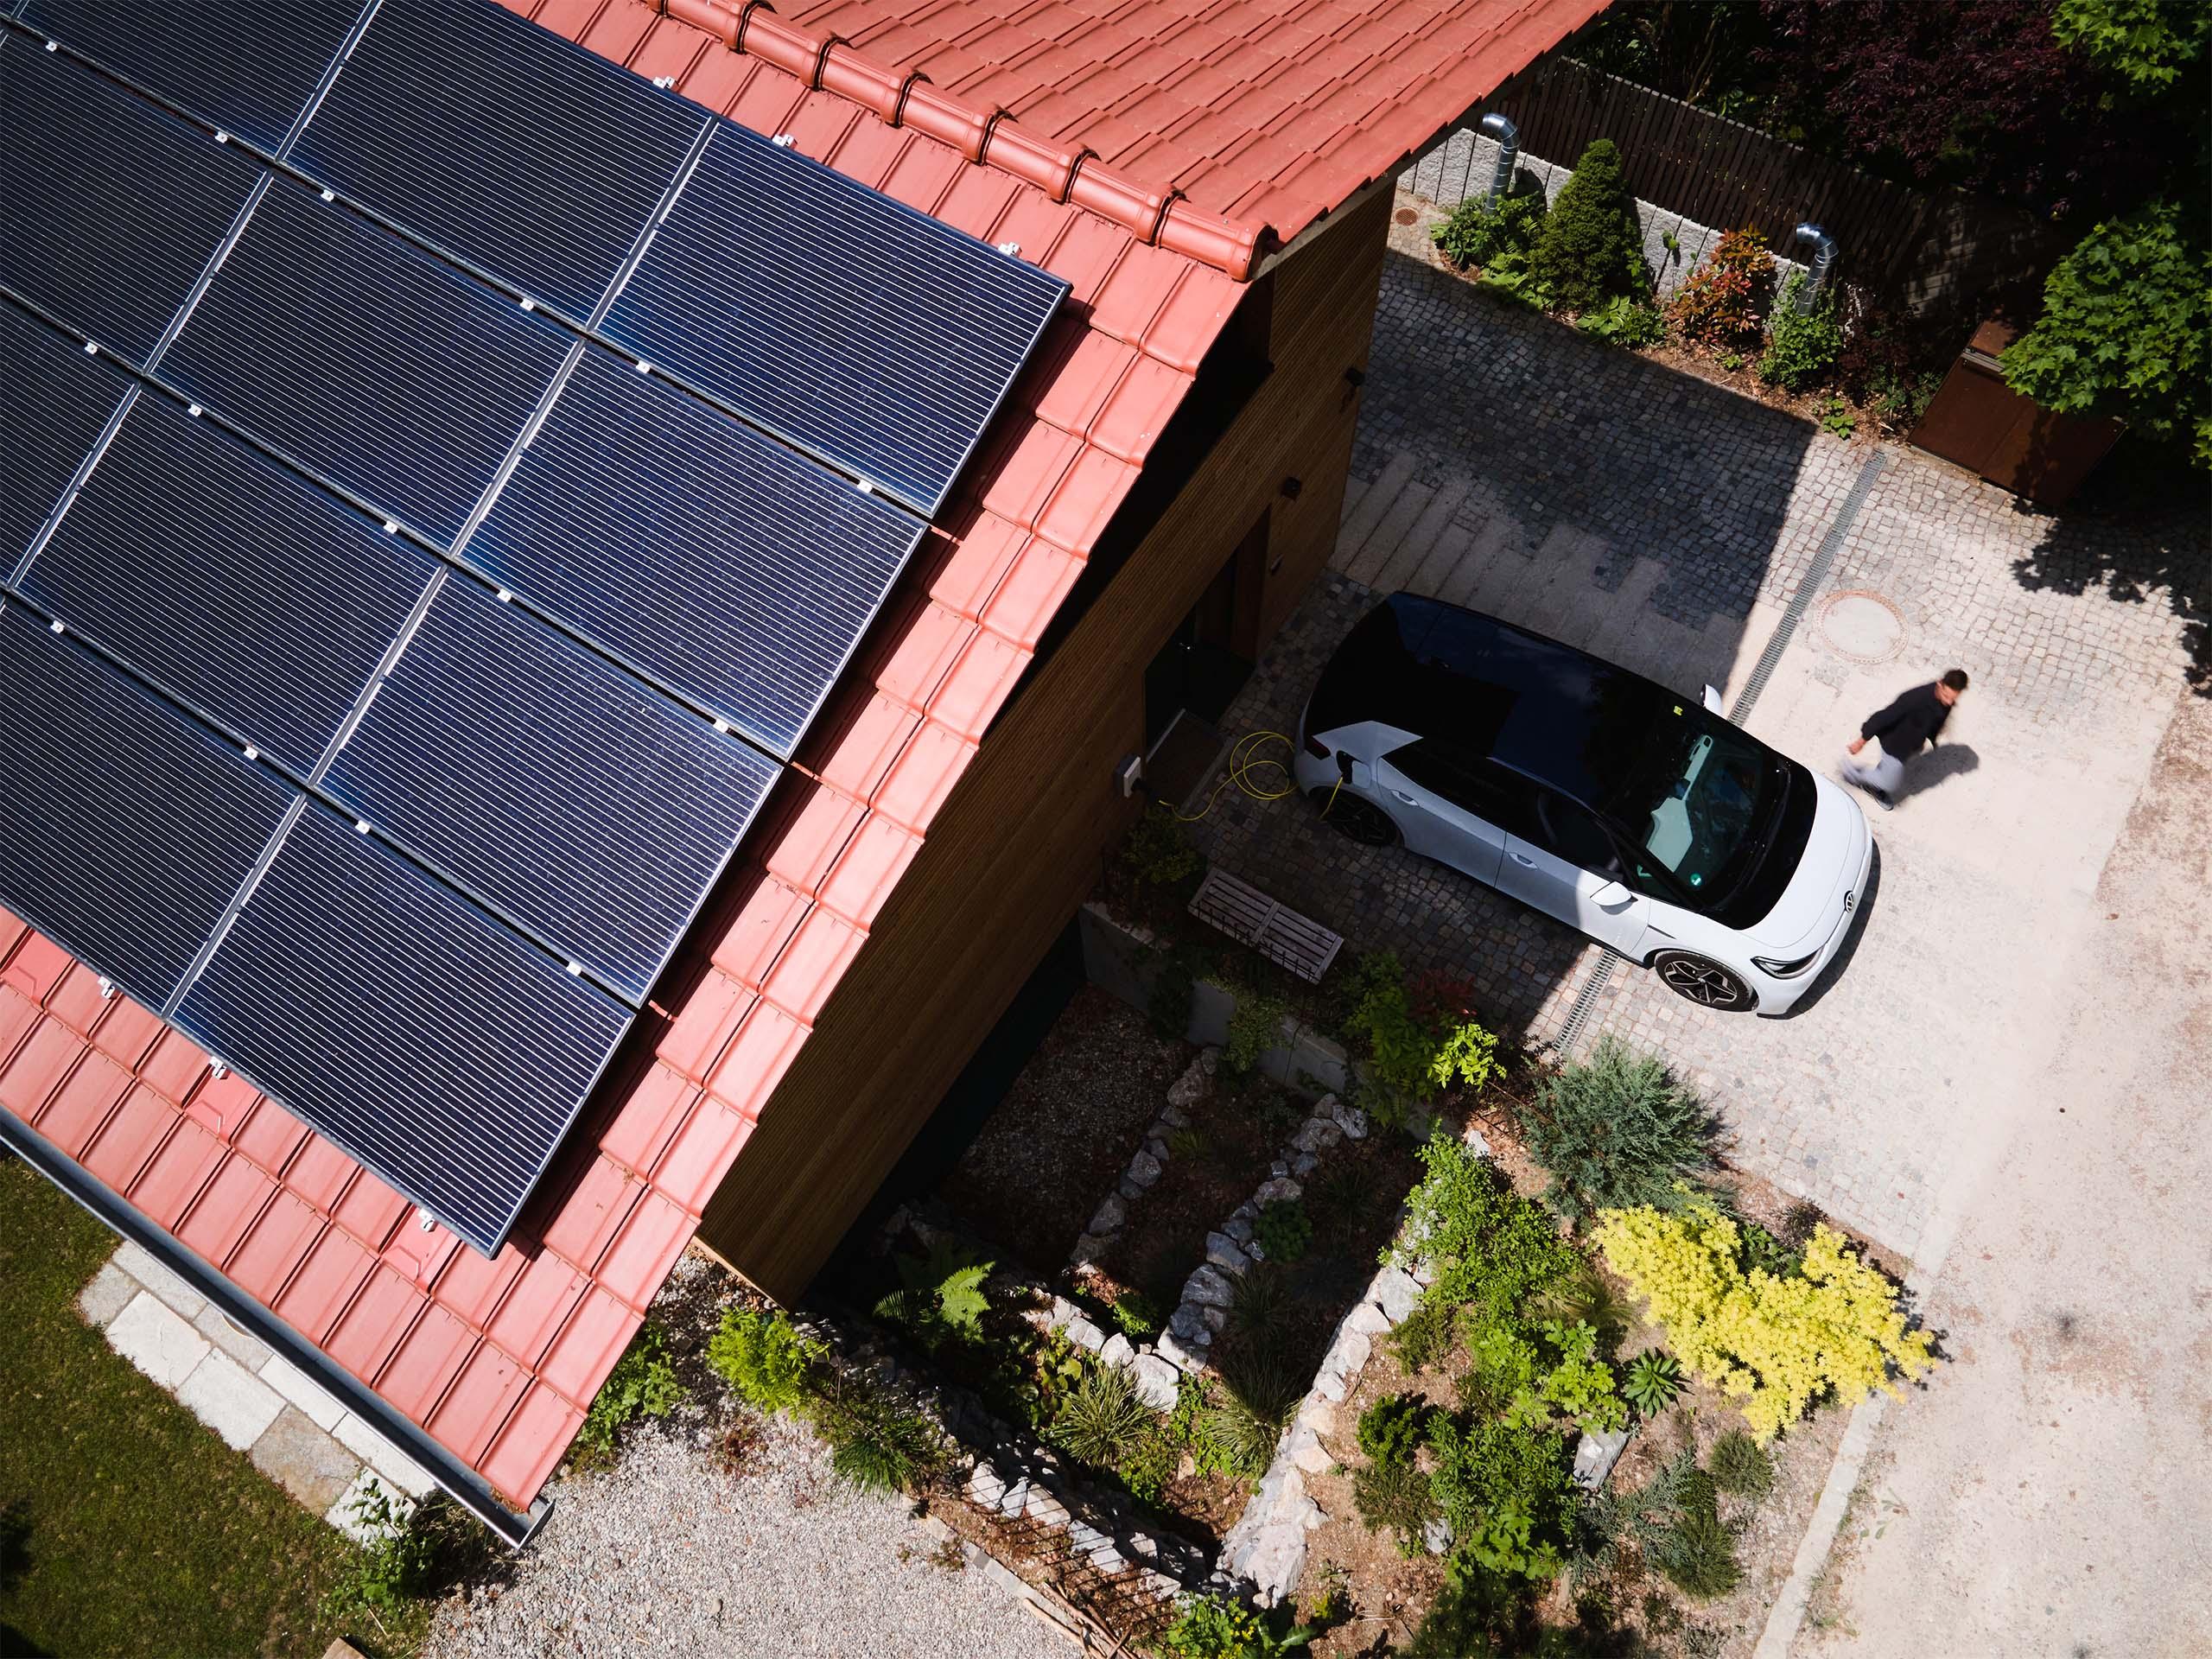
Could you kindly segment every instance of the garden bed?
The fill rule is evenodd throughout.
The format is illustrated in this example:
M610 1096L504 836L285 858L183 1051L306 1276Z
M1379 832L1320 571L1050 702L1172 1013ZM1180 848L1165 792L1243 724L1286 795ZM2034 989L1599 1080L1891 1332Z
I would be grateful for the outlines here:
M1051 1275L1063 1265L1099 1197L1109 1191L1141 1141L1167 1088L1197 1051L1185 1041L1159 1037L1142 1015L1096 987L1086 987L1072 1000L938 1193L973 1233L995 1242L1039 1275Z

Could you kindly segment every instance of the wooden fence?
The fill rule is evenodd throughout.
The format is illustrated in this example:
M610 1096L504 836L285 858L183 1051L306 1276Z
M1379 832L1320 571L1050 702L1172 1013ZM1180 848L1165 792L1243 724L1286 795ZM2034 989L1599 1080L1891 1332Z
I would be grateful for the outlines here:
M1923 191L1885 181L1562 56L1541 60L1509 81L1484 106L1515 121L1523 151L1571 168L1590 141L1610 137L1620 149L1628 184L1637 197L1714 229L1757 228L1786 257L1808 257L1791 235L1798 222L1820 223L1838 243L1838 276L1916 312L1973 302L1987 290L2040 281L2067 241L2028 212L1950 189Z

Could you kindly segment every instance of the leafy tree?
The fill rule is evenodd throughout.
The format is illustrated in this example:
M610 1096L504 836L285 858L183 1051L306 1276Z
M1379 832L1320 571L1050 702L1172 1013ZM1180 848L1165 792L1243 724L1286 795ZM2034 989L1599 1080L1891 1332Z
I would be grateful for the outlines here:
M2051 21L2052 35L2063 44L2075 48L2099 67L2122 78L2140 92L2172 87L2203 54L2212 30L2212 10L2201 0L2058 0Z
M2124 219L2101 223L2055 268L2045 285L2044 313L2032 328L2012 343L2001 359L2007 385L2047 408L2062 412L2120 416L2153 438L2190 438L2198 464L2212 468L2212 362L2208 362L2207 337L2212 331L2212 256L2201 236L2190 234L2177 205L2162 200Z
M1650 288L1633 200L1625 182L1619 150L1610 139L1597 139L1586 149L1543 223L1531 262L1535 282L1554 306L1577 312L1592 310L1615 294L1641 298Z

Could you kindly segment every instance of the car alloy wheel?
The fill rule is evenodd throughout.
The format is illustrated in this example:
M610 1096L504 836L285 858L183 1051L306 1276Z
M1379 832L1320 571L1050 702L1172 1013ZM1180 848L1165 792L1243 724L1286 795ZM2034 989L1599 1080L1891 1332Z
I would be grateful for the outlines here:
M1318 787L1309 791L1309 798L1324 810L1325 821L1349 838L1361 844L1376 847L1395 846L1401 838L1397 826L1385 812L1369 801L1345 790Z
M1662 983L1681 996L1716 1011L1731 1012L1751 1008L1756 1001L1753 994L1743 979L1732 970L1708 959L1685 952L1664 952L1654 960L1653 966Z

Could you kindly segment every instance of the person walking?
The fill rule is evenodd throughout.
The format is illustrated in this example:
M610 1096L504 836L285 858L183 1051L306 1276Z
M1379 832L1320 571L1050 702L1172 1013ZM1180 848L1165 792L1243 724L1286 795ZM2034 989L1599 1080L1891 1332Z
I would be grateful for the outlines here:
M1935 742L1959 698L1967 687L1969 678L1963 670L1952 667L1936 681L1909 690L1863 722L1860 735L1848 745L1842 769L1845 780L1867 792L1886 810L1893 810L1905 762Z

